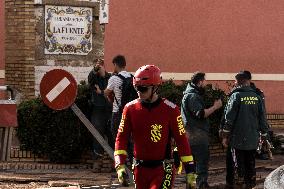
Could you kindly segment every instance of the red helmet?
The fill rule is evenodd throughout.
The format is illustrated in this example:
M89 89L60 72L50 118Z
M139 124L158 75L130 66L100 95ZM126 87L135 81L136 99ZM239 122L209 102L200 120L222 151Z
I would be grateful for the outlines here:
M136 86L138 85L143 86L156 85L160 85L162 82L161 72L159 68L157 66L153 65L145 65L141 67L136 71L136 72L133 78L133 85Z

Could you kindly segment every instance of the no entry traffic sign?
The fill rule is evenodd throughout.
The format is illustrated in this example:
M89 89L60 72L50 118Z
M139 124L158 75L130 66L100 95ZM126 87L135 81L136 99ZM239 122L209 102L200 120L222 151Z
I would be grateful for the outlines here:
M40 94L42 98L42 99L47 106L55 110L60 110L65 109L71 106L74 102L77 95L77 85L76 81L72 75L68 72L64 70L60 69L55 69L46 73L43 77L40 84Z
M73 111L83 123L86 127L97 140L112 159L114 160L114 153L113 149L109 146L107 141L103 138L97 130L95 125L92 124L74 102L77 94L77 84L75 80L71 74L66 71L59 69L55 69L46 73L42 79L40 85L40 92L43 102L52 109L59 110L65 109L71 106L71 108ZM133 181L133 176L130 170L126 168L129 178L129 181L132 185Z

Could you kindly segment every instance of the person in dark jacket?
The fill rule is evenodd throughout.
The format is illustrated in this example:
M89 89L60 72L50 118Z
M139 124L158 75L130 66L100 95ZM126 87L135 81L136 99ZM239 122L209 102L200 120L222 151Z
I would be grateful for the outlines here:
M234 152L230 146L229 144L228 147L226 149L226 184L225 189L232 189L234 188L235 180L235 166L233 158L236 158L232 156L235 155ZM221 120L219 133L222 133L223 128L224 130L225 123L225 119L224 115L223 115ZM241 91L240 87L235 86L228 95L229 98L233 93Z
M232 189L234 186L234 177L235 173L234 168L235 165L234 164L232 150L230 146L229 145L226 151L226 189ZM252 77L250 72L246 70L242 72L245 74L247 78L250 82L250 86L254 91L257 95L259 95L264 107L264 112L266 112L265 103L265 97L263 91L256 87L254 83L251 81ZM243 90L238 86L235 86L228 95L229 98L233 93L238 92ZM267 159L269 158L269 154L266 152L262 152L259 155L261 159ZM220 126L220 132L224 127L225 123L225 119L223 115ZM268 129L269 127L269 126L266 119L265 120L265 124L267 124Z
M103 63L97 63L89 74L88 77L88 81L91 92L91 98L90 103L92 107L91 122L102 136L106 135L109 143L112 148L114 148L114 140L111 133L110 123L112 111L112 105L108 100L103 93L98 94L96 91L98 90L103 91L106 87L111 74L105 71L105 69ZM104 151L103 149L96 139L94 139L94 148L93 150L94 154L94 158L96 159L102 156Z
M259 148L257 150L256 158L263 160L267 160L272 158L272 154L269 146L265 146L267 145L266 141L263 145L259 146ZM255 93L261 97L261 99L264 109L265 117L266 115L265 97L265 96L263 91L256 86L254 82L252 82L252 77L250 71L245 70L244 73L247 74L250 81L250 86L255 92ZM273 136L273 133L268 123L267 119L265 119L265 124L267 124L268 129L269 129L267 137L267 141L270 141Z
M210 188L207 181L208 177L209 148L209 123L208 116L218 109L222 107L222 102L220 99L215 101L213 106L209 108L206 108L203 96L204 96L205 92L204 88L206 84L205 77L205 73L199 72L195 72L191 79L191 83L189 83L184 93L181 106L181 113L184 124L187 132L189 136L189 141L192 151L196 165L196 169L197 177L196 182L198 189Z
M221 132L222 142L225 147L230 146L231 150L233 163L237 173L237 183L235 184L242 185L244 188L249 189L256 187L255 155L258 144L259 134L260 130L263 134L264 138L267 134L268 128L266 122L265 113L262 101L260 96L256 94L254 90L250 86L250 79L244 71L240 71L235 77L237 86L232 92L225 109L224 124L223 128Z
M252 82L252 76L250 71L244 70L243 72L247 77L250 83L250 87L255 91L255 93L261 97L261 100L263 104L265 113L266 113L265 102L265 96L262 90L256 87L255 83Z
M228 145L227 149L226 150L226 184L225 189L233 189L234 187L235 177L235 165L233 159L232 148ZM222 133L223 128L224 130L225 122L225 118L223 114L220 124L219 133ZM242 90L240 88L235 86L228 95L229 98L233 93L240 91Z

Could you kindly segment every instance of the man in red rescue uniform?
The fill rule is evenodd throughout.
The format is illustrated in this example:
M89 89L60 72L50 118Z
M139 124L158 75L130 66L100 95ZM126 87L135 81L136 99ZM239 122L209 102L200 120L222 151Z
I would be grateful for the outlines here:
M187 189L195 187L195 179L193 159L179 109L175 104L165 99L160 98L157 93L158 88L162 81L160 69L154 65L146 65L139 68L136 72L133 78L133 84L138 94L138 99L128 103L124 108L121 121L116 139L114 157L115 155L115 164L120 184L125 183L126 166L125 166L127 155L127 144L131 136L134 144L134 173L135 187L138 189L167 189L172 188L174 177L174 170L171 159L172 158L171 147L171 138L174 138L179 152L180 158L183 163L186 174Z

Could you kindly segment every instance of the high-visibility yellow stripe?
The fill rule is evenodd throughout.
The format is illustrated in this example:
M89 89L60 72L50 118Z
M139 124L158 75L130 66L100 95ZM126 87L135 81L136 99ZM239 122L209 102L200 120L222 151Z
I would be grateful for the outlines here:
M181 161L184 162L188 162L193 161L193 156L181 156Z
M124 150L116 150L114 153L114 155L127 155L127 152Z

